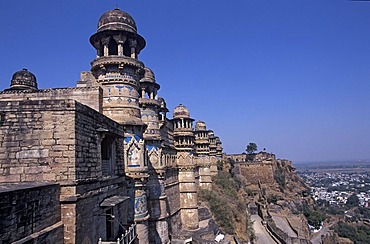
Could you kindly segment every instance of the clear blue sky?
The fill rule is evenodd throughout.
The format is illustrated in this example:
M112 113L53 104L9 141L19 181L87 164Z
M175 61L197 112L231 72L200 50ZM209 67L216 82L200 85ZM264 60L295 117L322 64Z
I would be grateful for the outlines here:
M138 58L152 68L161 87L159 94L165 98L170 110L180 103L188 106L193 118L202 120L222 138L225 153L242 153L249 142L256 142L260 149L265 148L279 157L297 161L370 159L370 2L338 0L281 0L259 1L239 0L229 1L207 0L158 0L154 1L114 0L63 1L49 0L0 0L0 89L8 88L13 73L25 67L37 76L40 88L76 86L80 71L90 70L90 62L95 56L95 51L88 41L90 36L95 33L98 19L106 11L113 9L117 3L120 8L133 16L138 26L138 32L147 40L147 45Z

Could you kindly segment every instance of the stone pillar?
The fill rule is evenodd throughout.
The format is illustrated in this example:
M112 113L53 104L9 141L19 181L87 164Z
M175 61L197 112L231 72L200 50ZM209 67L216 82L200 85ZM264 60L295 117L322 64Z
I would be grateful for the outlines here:
M134 192L135 190L134 196L135 194L134 207L134 220L137 225L137 231L139 243L149 243L149 238L148 221L149 215L147 205L148 207L146 191L146 187L144 181L138 180L140 179L135 179L135 187Z
M201 189L211 190L212 188L212 176L210 168L210 164L201 164L199 168L199 184ZM208 158L207 156L207 160L209 160Z
M134 130L138 130L138 128L131 127L127 126L125 131L124 148L124 162L126 175L131 178L133 182L131 196L132 201L131 216L133 211L133 219L137 226L137 231L138 235L139 243L149 243L148 222L149 214L148 210L147 193L147 182L149 175L147 166L145 165L144 148L145 145L141 135L139 134L131 134Z
M167 197L164 190L164 176L160 174L153 174L149 181L148 185L149 193L150 191L149 206L150 215L149 222L149 238L152 243L169 243L169 238L167 218L168 216L167 203Z
M95 41L94 46L96 49L97 53L97 57L99 57L103 56L103 53L101 51L101 43L100 42L96 42Z
M120 34L121 35L117 35L113 36L113 37L116 42L118 46L118 56L123 56L123 45L127 38L127 37Z
M217 157L213 156L211 156L210 159L210 172L212 176L215 175L219 174L218 173L218 171L217 164L218 160L222 160Z
M118 44L118 56L123 56L123 44L124 43L120 42Z
M104 52L103 55L105 56L109 56L109 47L108 49L109 42L111 37L104 37L106 38L102 38L102 44L104 48Z
M137 41L133 39L130 39L129 41L131 54L131 58L137 59L136 52Z
M179 181L180 197L181 219L182 224L185 229L191 230L198 229L199 227L198 209L197 202L197 193L195 177L195 167L190 165L185 166L179 166L179 175L178 177Z

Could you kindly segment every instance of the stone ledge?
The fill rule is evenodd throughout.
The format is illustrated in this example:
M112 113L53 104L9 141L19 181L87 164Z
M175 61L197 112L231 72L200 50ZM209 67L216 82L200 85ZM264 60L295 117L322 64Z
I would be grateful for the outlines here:
M63 224L62 221L59 222L42 230L32 234L26 237L14 242L11 243L13 244L17 244L30 243L36 239L37 239L43 235L47 234L48 233L58 229L59 228L63 228ZM63 231L63 230L64 229L60 230Z

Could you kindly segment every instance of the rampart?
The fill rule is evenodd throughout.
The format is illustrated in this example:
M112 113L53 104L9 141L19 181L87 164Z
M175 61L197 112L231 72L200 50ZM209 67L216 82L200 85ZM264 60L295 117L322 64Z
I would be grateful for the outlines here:
M61 210L59 202L59 198L60 188L58 184L42 183L35 183L9 184L3 184L0 188L0 237L1 243L11 243L17 241L20 243L45 243L44 240L48 240L48 243L63 243L63 224L61 221Z

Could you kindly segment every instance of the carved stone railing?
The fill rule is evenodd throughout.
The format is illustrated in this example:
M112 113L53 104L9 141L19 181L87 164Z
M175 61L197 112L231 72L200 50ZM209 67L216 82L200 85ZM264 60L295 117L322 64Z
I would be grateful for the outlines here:
M145 105L154 105L160 107L161 103L159 100L147 98L139 98L139 103Z
M125 234L122 234L120 238L117 238L117 241L103 241L101 240L103 239L99 238L98 244L129 244L134 243L137 239L136 224L134 224L130 226L128 230L125 231Z

